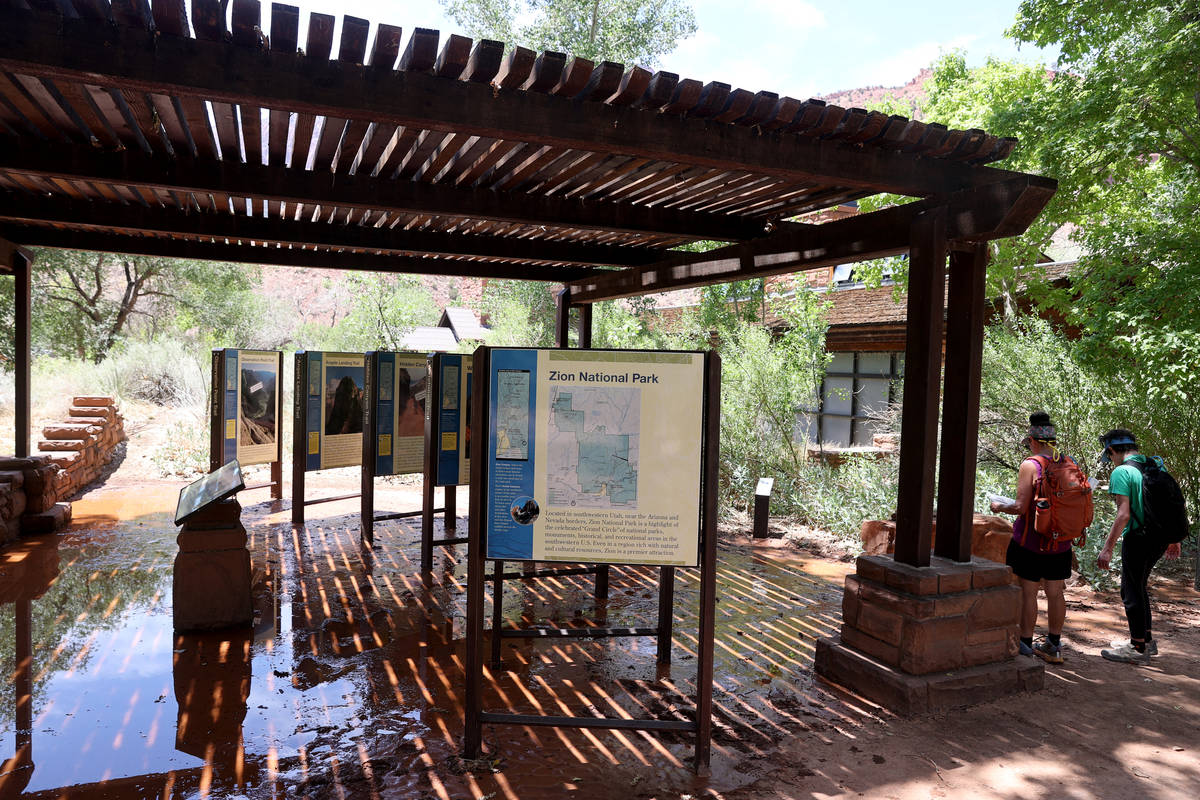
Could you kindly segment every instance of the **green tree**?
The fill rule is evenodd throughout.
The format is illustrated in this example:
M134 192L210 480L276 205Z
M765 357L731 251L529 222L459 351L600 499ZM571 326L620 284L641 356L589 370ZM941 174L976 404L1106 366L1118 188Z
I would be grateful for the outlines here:
M240 340L253 324L246 312L250 305L250 291L257 282L258 268L238 265L63 250L41 249L35 253L33 272L33 346L37 352L101 362L121 340L136 333L148 338L171 331L206 340L221 338ZM8 291L0 314L11 316L12 300Z
M462 26L467 33L477 38L489 38L538 50L558 51L596 61L607 60L630 64L655 65L662 56L671 52L679 41L695 33L696 25L692 8L681 0L440 0L447 14Z
M0 332L0 368L5 372L10 372L14 369L15 346L14 334L15 330L15 324L14 279L10 276L0 276Z
M721 504L726 508L744 508L752 496L755 483L761 477L775 477L777 494L774 504L779 511L798 507L800 487L811 477L805 461L804 442L797 429L799 412L814 405L829 357L824 347L829 301L799 281L787 291L779 291L766 300L767 314L778 322L771 329L765 326L756 303L752 315L731 312L732 305L715 292L685 314L668 343L678 349L716 349L722 358L720 486Z
M331 327L312 323L301 326L296 335L296 343L300 348L352 352L358 352L378 349L401 350L403 338L417 326L437 324L438 312L431 295L418 276L368 273L355 273L346 280L354 300L348 314Z
M480 309L492 331L488 343L497 346L550 347L555 345L555 317L556 311L555 294L562 286L540 282L507 280L494 280L487 283L482 294Z

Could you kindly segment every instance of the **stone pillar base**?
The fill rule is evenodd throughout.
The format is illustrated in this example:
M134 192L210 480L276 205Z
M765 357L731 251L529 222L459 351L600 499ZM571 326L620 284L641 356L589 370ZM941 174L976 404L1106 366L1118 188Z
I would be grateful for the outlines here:
M845 645L838 637L817 640L814 670L823 678L852 691L902 716L909 716L946 711L953 708L985 702L1005 695L1042 689L1045 669L1040 662L1028 657L1010 658L1003 661L941 673L912 675L885 664Z
M857 560L855 575L847 576L843 602L843 625L838 639L818 641L815 671L821 677L851 689L900 714L916 714L987 700L1004 694L1041 688L1044 672L1041 663L1016 657L1020 591L1012 585L1009 567L979 558L964 564L935 557L929 567L919 568L897 563L889 556L863 555Z
M251 558L247 548L247 534L240 522L240 505L234 498L219 502L196 514L184 524L177 538L180 551L175 558L173 582L173 621L175 631L204 631L236 626L247 626L253 623Z

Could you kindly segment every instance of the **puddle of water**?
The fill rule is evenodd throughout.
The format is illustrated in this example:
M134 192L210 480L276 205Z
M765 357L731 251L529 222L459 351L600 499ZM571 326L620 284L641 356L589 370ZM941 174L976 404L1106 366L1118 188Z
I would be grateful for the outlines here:
M176 530L171 520L176 489L129 498L110 491L77 506L76 524L65 535L27 540L0 555L0 662L15 678L0 704L0 795L6 798L74 786L101 788L106 797L279 796L284 790L346 796L548 798L622 793L630 798L729 790L765 774L762 758L776 742L802 728L834 732L862 715L811 678L813 641L839 624L841 571L815 573L780 553L721 547L715 656L713 777L705 782L691 774L691 735L486 726L491 762L464 766L500 770L468 772L457 758L462 732L466 550L443 547L430 587L420 582L417 524L406 520L376 525L376 551L363 553L353 517L319 519L297 530L279 520L278 509L264 504L244 510L256 573L254 628L204 636L173 634L170 602ZM676 570L673 664L657 666L653 636L604 640L506 639L494 682L485 677L485 708L519 713L688 718L694 694L698 575ZM506 582L503 602L506 625L592 625L597 615L590 577ZM657 572L646 568L614 568L605 619L611 626L652 627L657 624Z

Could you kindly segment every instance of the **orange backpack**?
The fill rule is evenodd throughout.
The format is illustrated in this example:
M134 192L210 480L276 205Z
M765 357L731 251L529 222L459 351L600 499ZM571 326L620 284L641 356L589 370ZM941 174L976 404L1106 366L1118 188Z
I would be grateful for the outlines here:
M1035 483L1034 512L1034 528L1041 538L1041 551L1057 551L1063 542L1081 546L1094 516L1093 493L1087 479L1074 460L1062 454L1057 460L1037 454L1031 457L1041 466L1041 474Z

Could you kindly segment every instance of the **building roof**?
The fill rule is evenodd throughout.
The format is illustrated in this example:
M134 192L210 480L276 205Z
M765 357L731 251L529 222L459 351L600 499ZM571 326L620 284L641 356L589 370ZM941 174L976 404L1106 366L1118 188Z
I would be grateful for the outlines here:
M17 244L273 264L570 282L573 303L736 279L718 264L667 273L659 267L677 262L670 248L704 239L754 244L753 258L737 269L791 271L814 260L838 258L825 241L859 237L838 247L866 258L907 243L906 215L957 202L950 236L994 237L1021 231L1054 191L1054 182L985 166L1009 155L1016 140L874 112L679 78L676 74L527 50L416 27L406 39L395 25L380 24L369 43L370 22L346 15L335 43L333 17L311 13L305 42L298 42L299 8L272 3L268 20L257 0L192 0L190 20L183 0L64 0L60 3L7 1L0 8L0 236ZM793 224L788 218L882 192L929 200L904 206L891 228ZM795 239L806 244L799 258L790 258ZM630 272L630 286L614 282Z
M438 326L418 326L401 338L400 348L404 350L419 352L449 352L455 350L458 345L458 341L450 328Z
M484 328L475 312L468 308L446 307L443 312L439 326L451 328L457 341L467 340L485 340L489 333L488 329Z

